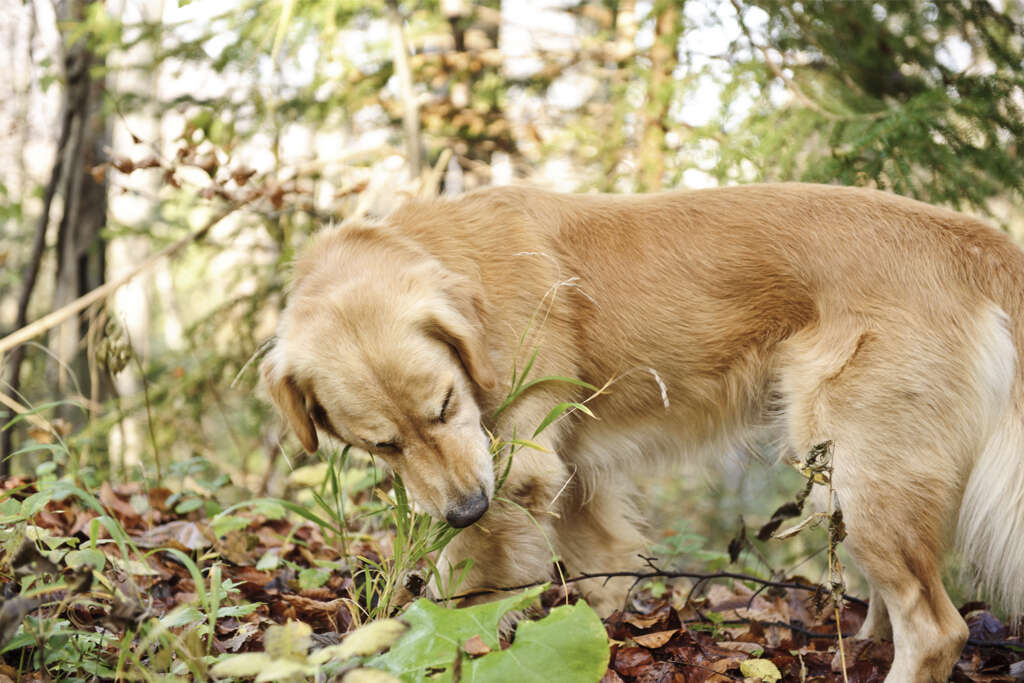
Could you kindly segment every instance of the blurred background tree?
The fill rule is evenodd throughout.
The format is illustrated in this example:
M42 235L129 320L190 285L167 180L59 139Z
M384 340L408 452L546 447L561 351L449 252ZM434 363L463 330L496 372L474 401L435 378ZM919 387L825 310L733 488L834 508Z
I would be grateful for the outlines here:
M94 480L102 476L148 480L211 469L248 490L279 492L286 467L280 453L302 458L258 394L253 358L273 330L290 262L309 234L327 224L385 214L410 195L456 194L490 184L530 182L565 191L643 191L757 181L800 180L872 186L990 216L1009 230L1021 226L1024 123L1024 2L975 0L844 2L813 0L425 1L290 0L217 2L0 0L1 59L9 79L0 79L0 332L10 334L105 282L117 282L142 263L141 274L55 325L40 325L25 344L0 341L4 362L2 424L33 407L34 420L18 420L2 432L3 468L21 472L55 466ZM45 445L59 437L70 453L54 464ZM147 260L174 244L167 258Z

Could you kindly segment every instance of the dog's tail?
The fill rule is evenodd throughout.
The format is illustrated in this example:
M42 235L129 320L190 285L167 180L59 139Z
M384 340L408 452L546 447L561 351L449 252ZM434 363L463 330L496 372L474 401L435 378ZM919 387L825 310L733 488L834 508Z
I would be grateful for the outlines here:
M979 379L981 385L995 390L982 403L991 421L986 442L975 462L964 491L957 526L957 543L964 563L984 592L1016 616L1024 616L1024 391L1019 364L1024 361L1015 349L1024 349L1018 324L1009 321L1002 311L998 311L1003 334L982 335L979 350L984 358Z

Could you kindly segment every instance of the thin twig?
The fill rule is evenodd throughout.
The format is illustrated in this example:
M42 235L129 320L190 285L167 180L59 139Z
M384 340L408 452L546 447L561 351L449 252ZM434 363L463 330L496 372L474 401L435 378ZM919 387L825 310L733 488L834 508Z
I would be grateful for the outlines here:
M236 210L237 206L233 205L224 209L208 221L205 225L161 250L148 258L139 265L122 276L98 287L45 316L0 339L0 355L13 348L43 333L96 302L106 297L141 273L149 269L162 259L173 255L192 242L200 240L218 223Z
M47 421L31 411L28 407L22 405L5 393L0 392L0 402L18 415L24 415L26 420L35 427L55 434L59 432Z
M646 572L634 571L625 571L590 573L584 573L564 579L564 583L573 583L590 579L609 579L621 577L631 577L640 580L652 578L685 578L696 579L702 582L717 579L731 579L752 582L770 587L815 592L822 590L820 586L767 580L744 574L732 572L701 573L680 571L659 570ZM545 582L535 582L514 586L508 586L470 592L451 596L449 600L458 600L475 597L497 592L506 592L526 589L540 585ZM868 602L853 595L843 594L844 600L852 604L867 606Z
M153 419L149 389L149 384L144 368L132 343L129 331L125 326L124 331L131 357L135 364L142 384L144 403L147 421L147 429L150 440L157 472L157 481L161 486L163 483L163 471L162 462L155 434L155 424Z
M434 166L424 179L419 190L420 197L433 197L437 196L440 185L441 179L452 156L452 152L451 148L445 148L440 154Z

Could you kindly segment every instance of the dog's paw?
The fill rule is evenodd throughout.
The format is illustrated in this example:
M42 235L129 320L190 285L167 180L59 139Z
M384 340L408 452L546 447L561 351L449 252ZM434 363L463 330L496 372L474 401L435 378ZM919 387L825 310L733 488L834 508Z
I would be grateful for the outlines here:
M513 610L506 613L501 619L498 626L499 637L504 640L508 641L512 639L519 623L527 618L527 613L523 610Z
M391 602L392 606L396 611L400 610L410 603L421 597L426 597L432 601L436 601L432 596L432 591L426 580L421 572L417 570L413 570L408 572L401 577Z
M519 623L541 617L545 611L538 605L534 605L521 610L512 610L505 613L499 622L498 630L499 635L502 639L512 641Z

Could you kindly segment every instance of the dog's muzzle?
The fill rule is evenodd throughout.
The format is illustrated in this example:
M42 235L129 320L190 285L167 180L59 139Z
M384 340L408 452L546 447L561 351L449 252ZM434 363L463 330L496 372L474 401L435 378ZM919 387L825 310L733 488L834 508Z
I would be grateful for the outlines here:
M463 500L445 514L445 518L450 525L456 528L462 528L467 527L479 520L487 510L489 506L489 501L487 495L482 491L472 496Z

